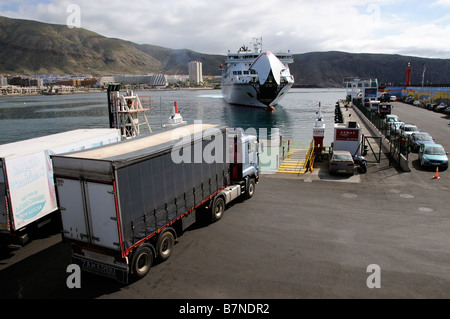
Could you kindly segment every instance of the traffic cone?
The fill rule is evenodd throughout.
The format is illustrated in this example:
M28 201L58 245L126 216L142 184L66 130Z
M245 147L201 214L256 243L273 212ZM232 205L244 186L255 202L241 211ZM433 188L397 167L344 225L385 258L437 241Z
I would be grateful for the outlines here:
M440 179L439 174L439 167L437 167L436 170L435 177L434 175L433 179Z

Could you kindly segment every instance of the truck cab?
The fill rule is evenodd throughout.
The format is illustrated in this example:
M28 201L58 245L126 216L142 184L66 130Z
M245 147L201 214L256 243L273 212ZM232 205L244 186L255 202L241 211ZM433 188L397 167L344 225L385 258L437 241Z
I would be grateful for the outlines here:
M228 159L231 164L231 168L232 180L240 180L244 178L259 178L258 159L258 141L256 136L245 134L241 128L229 128L227 131L227 136L229 151L229 157Z
M377 113L379 108L380 102L380 101L373 100L375 101L370 101L370 111L376 113Z
M387 115L391 114L392 107L390 103L388 102L381 102L383 103L379 103L378 108L378 115L382 118L383 118Z

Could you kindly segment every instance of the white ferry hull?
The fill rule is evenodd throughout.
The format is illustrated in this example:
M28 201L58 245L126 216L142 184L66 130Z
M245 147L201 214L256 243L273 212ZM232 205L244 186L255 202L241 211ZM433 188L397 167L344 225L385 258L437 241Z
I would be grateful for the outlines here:
M250 84L222 84L222 92L224 99L227 103L232 104L266 108L269 106L273 106L277 105L284 96L290 89L294 83L288 83L283 87L277 95L273 97L270 101L266 99L264 103L258 100L258 94L254 86Z

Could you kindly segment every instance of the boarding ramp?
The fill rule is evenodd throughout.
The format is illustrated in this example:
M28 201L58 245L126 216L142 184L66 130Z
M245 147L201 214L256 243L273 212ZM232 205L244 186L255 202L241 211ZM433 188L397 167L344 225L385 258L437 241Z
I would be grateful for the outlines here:
M288 141L287 148L286 145L282 146L282 161L278 168L277 173L298 174L305 174L308 170L312 170L314 163L314 140L308 145L304 143L300 142L294 142Z

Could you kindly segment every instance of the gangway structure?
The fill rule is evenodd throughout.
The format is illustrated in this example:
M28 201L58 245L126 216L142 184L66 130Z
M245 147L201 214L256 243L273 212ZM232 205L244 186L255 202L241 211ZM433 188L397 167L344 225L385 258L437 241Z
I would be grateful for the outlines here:
M313 167L314 163L314 141L312 141L308 148L295 148L289 149L286 157L284 158L277 171L277 173L298 174L304 174Z
M122 138L126 139L139 136L145 131L140 128L143 127L147 128L149 134L151 134L152 130L146 115L145 112L151 110L151 101L150 97L140 97L132 91L128 91L121 95L120 94L120 84L110 84L108 87L108 100L109 112L110 128L120 129Z

